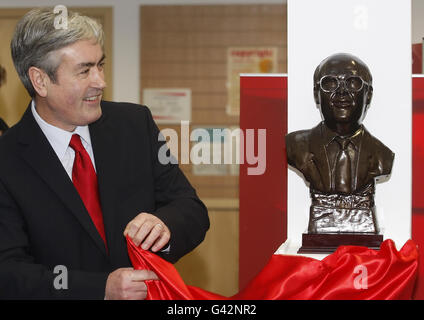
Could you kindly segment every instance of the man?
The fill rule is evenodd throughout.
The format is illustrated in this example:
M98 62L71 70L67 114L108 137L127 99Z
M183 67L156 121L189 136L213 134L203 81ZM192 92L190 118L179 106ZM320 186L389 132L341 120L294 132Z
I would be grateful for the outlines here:
M125 103L101 102L102 92L106 85L103 72L105 57L103 50L103 32L100 25L90 18L69 12L67 28L55 29L53 9L35 9L26 14L17 25L11 45L13 61L21 79L33 99L19 123L10 129L0 142L0 298L144 299L147 293L144 281L158 279L153 272L146 270L133 270L127 253L126 235L144 249L153 251L169 261L174 262L194 248L202 241L209 226L207 210L176 164L161 165L157 158L162 144L158 140L159 132L147 107ZM66 271L66 279L58 280L59 270Z
M375 180L390 176L394 155L391 150L368 132L362 123L370 104L373 91L371 74L367 66L358 58L349 54L334 54L320 63L314 74L314 97L317 107L320 109L323 121L312 129L293 132L286 136L287 158L289 164L301 172L310 186L312 202L308 232L378 232L373 211Z

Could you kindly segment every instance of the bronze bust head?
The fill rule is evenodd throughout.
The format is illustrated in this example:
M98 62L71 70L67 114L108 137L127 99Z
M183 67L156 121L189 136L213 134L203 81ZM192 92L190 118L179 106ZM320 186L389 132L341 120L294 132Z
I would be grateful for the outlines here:
M394 156L393 152L369 133L362 123L370 105L373 92L371 73L366 64L358 58L350 54L341 53L330 56L320 63L314 73L314 98L323 121L313 128L289 133L286 137L287 160L290 165L300 171L309 185L312 202L308 229L308 233L349 233L362 232L377 233L378 229L375 217L374 198L375 182L380 178L390 176Z
M314 75L314 98L317 105L321 109L321 114L326 126L341 136L345 136L352 135L361 125L371 101L373 89L372 84L372 76L367 66L359 59L347 54L337 54L329 57L320 63L316 69Z

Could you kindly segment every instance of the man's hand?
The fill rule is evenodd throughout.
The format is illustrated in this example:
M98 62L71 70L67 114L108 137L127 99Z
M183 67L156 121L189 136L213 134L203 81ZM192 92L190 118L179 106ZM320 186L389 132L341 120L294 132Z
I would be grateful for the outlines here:
M161 249L169 242L170 236L170 231L168 228L160 219L153 215L148 213L141 213L129 222L124 231L124 236L129 236L137 247L141 245L141 249L147 250L151 249L151 251L156 252Z
M147 287L144 281L147 280L158 280L157 275L153 271L149 270L135 270L132 268L121 268L116 270L109 274L106 284L105 295L105 300L144 300L147 295Z

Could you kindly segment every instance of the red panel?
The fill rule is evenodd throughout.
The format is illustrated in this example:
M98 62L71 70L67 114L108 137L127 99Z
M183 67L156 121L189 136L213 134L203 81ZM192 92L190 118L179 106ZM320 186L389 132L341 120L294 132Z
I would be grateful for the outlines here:
M421 74L422 72L422 53L423 47L422 43L415 43L417 44L412 44L412 73L415 74Z
M419 273L416 285L414 299L424 299L424 268L423 264L424 248L424 78L413 78L412 86L413 88L413 116L412 127L413 131L412 136L412 205L412 238L418 246L420 256Z
M253 166L246 163L240 165L240 185L239 189L240 205L240 216L239 220L240 230L239 271L239 286L242 290L252 278L261 271L271 256L287 238L287 170L285 144L284 138L287 131L287 77L280 76L266 77L246 77L242 76L240 85L240 127L245 134L247 129L255 129L255 155L257 155L258 129L266 129L266 171L260 175L248 175L248 168Z

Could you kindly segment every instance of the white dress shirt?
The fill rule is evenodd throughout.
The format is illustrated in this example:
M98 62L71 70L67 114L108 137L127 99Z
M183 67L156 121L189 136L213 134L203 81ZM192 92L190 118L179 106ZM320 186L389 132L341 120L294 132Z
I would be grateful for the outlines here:
M72 171L75 154L74 150L69 145L72 135L76 134L80 135L82 144L88 153L92 162L94 169L96 170L89 129L88 125L84 126L77 126L75 130L71 132L61 129L50 124L43 120L36 111L34 99L32 101L31 106L31 110L36 121L47 138L49 142L70 178L72 181Z

